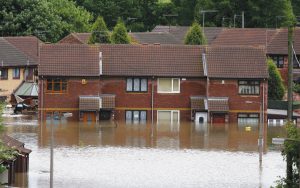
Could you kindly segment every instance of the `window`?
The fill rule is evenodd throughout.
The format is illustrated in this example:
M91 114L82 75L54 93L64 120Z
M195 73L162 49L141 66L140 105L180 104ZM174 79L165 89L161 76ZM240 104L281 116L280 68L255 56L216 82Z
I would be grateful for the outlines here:
M298 68L296 69L300 68L300 64L299 66L300 60L300 56L293 56L293 68ZM298 62L299 60L299 64ZM297 58L297 59L296 60L296 58ZM297 62L297 60L298 60L298 61Z
M239 86L239 94L246 95L259 95L260 91L260 82L258 81L240 81L238 82Z
M59 93L63 93L67 91L67 80L63 79L47 79L47 91L50 92Z
M146 78L127 78L126 91L131 92L147 92L148 86L148 82Z
M8 78L8 69L4 68L1 68L0 71L0 80L7 80Z
M24 72L24 76L25 80L33 80L33 69L31 68L26 68Z
M255 113L242 113L238 114L238 124L247 124L258 125L259 123L259 114Z
M20 68L14 68L13 71L13 79L20 79Z
M271 57L276 65L277 65L277 68L283 68L284 64L284 57L279 55L274 55L276 56L271 56Z
M180 79L178 78L159 78L158 81L158 93L180 93Z
M180 119L180 115L178 114L180 114L178 110L173 110L167 111L163 110L165 111L158 111L157 114L157 120L158 124L178 124Z
M147 111L137 111L139 110L132 111L128 110L127 112L126 110L126 123L143 124L145 124L147 119Z

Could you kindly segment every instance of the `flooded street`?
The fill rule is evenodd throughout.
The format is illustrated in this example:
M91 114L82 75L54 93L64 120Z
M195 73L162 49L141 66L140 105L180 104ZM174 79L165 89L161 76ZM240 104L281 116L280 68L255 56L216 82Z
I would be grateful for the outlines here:
M129 125L122 122L101 122L97 124L70 123L63 120L57 121L48 121L40 125L35 116L16 116L4 114L5 131L11 136L25 143L26 148L31 149L28 181L18 182L17 186L40 187L49 187L50 181L50 146L51 135L50 126L54 127L54 187L191 187L270 187L278 177L285 175L285 163L280 153L280 149L271 144L271 138L276 137L283 137L285 133L282 127L269 127L265 131L265 141L262 167L260 168L257 142L258 138L258 126L218 125L196 125L190 122L177 125L156 125L152 128L151 124Z

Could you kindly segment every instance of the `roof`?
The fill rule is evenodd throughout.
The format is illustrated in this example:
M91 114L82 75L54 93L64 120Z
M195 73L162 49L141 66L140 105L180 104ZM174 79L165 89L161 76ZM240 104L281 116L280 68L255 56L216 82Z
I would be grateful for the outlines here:
M286 29L278 29L276 33L271 41L268 45L267 49L267 53L270 54L287 55L288 53L288 30ZM294 33L294 47L296 54L300 55L300 28L295 28Z
M169 77L173 76L182 77L203 77L203 67L201 61L202 56L201 54L203 47L199 46L179 45L100 45L100 50L103 56L103 75L116 76L158 76Z
M19 96L25 96L38 97L38 84L33 82L24 82L19 86L21 87L18 87L14 94L14 95Z
M2 66L6 67L15 66L22 66L33 65L37 65L37 61L32 58L26 54L16 47L6 40L6 38L1 37L0 40L0 67Z
M208 107L209 111L220 112L225 112L229 111L229 109L228 98L226 97L212 97L208 98Z
M258 46L266 46L266 45L271 39L276 32L276 30L275 29L255 28L232 28L230 29L224 29L219 33L217 37L212 43L212 45L239 45Z
M165 33L169 33L173 35L177 40L178 42L179 40L181 44L184 44L184 39L190 27L188 26L166 26L158 25L151 31L160 33L164 32ZM223 29L222 27L204 27L204 33L207 40L207 43L210 44L215 40L218 35ZM168 44L172 44L174 43L170 43Z
M256 78L268 78L268 72L265 53L264 49L255 47L243 46L211 46L207 48L206 53L206 57L208 76L212 78L247 78L251 79Z
M91 33L72 33L68 35L59 41L58 43L62 43L75 44L88 44L89 36L90 38Z
M101 107L101 98L98 96L79 96L79 110L83 111L86 110L94 110L99 111Z
M50 76L99 76L100 73L99 68L99 51L97 46L86 45L72 44L47 44L41 46L40 53L40 64L38 70L39 75Z
M31 150L24 147L24 143L21 142L9 136L4 134L5 135L1 135L0 138L2 141L7 147L14 148L20 152L23 153L27 154L31 153Z
M194 110L207 110L207 101L206 97L202 96L191 96L190 99L191 105L191 109Z
M129 34L134 40L136 42L140 44L146 43L151 44L159 43L160 44L182 44L182 41L179 40L172 35L172 34L164 32L138 32L134 33L129 33Z
M15 37L4 37L5 41L6 40L15 47L26 55L28 56L36 62L38 62L38 52L39 44L42 43L37 37L33 36L19 36Z

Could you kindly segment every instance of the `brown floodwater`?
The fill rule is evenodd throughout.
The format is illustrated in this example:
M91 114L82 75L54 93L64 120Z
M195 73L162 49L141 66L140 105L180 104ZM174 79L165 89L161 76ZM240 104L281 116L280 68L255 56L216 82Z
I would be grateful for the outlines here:
M285 132L282 126L270 126L264 129L264 150L262 167L259 166L258 153L258 142L259 130L257 125L218 124L214 125L198 125L191 122L183 122L178 125L127 124L123 122L111 122L89 123L68 122L63 120L50 120L40 124L34 116L4 115L5 131L11 136L25 143L25 147L31 149L29 169L29 173L17 176L16 186L31 187L49 187L50 181L50 157L51 125L53 129L54 153L54 187L270 187L279 176L284 176L285 164L280 153L280 147L271 144L272 138L277 137L285 137Z

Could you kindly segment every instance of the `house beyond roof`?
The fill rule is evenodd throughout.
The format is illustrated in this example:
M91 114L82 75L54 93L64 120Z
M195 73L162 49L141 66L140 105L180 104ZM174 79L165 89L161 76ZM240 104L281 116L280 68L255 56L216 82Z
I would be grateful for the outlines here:
M270 54L287 55L288 53L288 30L286 29L278 29L278 30L272 40L268 45L267 49L267 53ZM300 28L296 28L294 31L294 43L293 43L296 54L300 55Z
M182 41L178 40L176 37L169 33L163 32L136 32L132 33L129 33L129 35L133 38L133 42L134 42L142 44L153 44L157 43L162 44L182 44Z
M68 35L59 41L58 43L62 43L75 44L88 44L89 37L91 36L91 33L72 33Z
M37 56L31 55L30 54L36 50L38 44L34 45L22 42L27 41L27 39L32 40L31 36L30 39L26 37L15 37L17 38L11 37L4 37L6 38L1 37L0 40L0 67L3 66L3 67L20 66L37 65L38 63L37 58L38 60ZM28 49L24 49L26 48L26 45Z
M169 33L173 35L179 42L180 40L180 44L184 44L184 39L190 27L188 26L167 26L157 25L152 31L152 33L159 32ZM219 27L204 27L204 33L207 40L207 43L210 44L216 39L219 34L225 28ZM171 44L173 43L168 43Z
M276 30L275 29L255 28L233 28L231 29L223 29L223 31L219 33L219 34L216 39L212 42L212 45L239 45L258 46L266 46L267 44L272 38L276 32Z
M263 48L244 46L211 46L207 48L206 54L207 68L208 72L208 76L212 78L268 78L268 72L266 60L265 51Z

